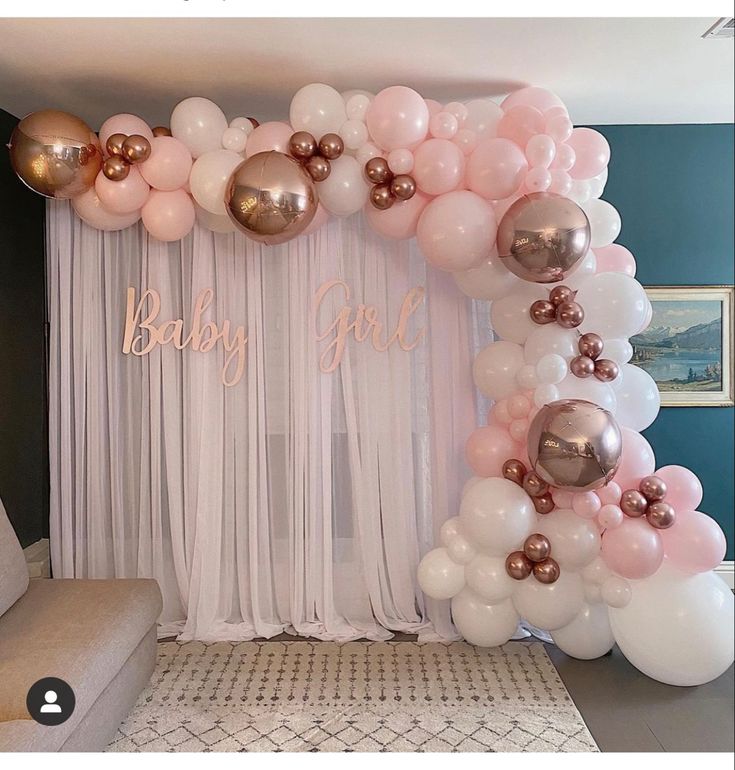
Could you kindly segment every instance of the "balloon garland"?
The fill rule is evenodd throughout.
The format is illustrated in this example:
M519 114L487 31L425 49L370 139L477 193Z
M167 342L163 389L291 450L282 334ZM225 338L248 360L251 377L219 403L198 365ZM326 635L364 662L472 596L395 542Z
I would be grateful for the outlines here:
M122 113L106 120L97 136L79 117L48 109L25 117L15 129L9 145L13 168L24 183L43 196L70 200L81 219L100 230L121 230L141 220L151 236L165 242L184 238L196 221L214 232L241 232L254 241L274 245L314 231L331 216L348 216L363 209L370 227L389 239L415 238L428 263L452 273L459 289L473 299L491 302L491 323L498 338L477 355L472 372L478 389L493 402L486 423L467 437L466 458L475 475L464 488L458 514L442 525L439 545L421 560L417 578L427 596L450 601L454 623L467 640L478 645L504 644L522 619L549 631L558 646L573 657L592 658L605 654L616 641L632 664L659 681L681 685L703 684L724 672L733 660L733 596L713 571L725 555L725 535L713 519L698 510L702 487L694 473L677 465L657 469L653 450L640 432L653 422L660 406L656 384L645 371L630 364L633 352L629 339L651 323L651 305L635 276L634 255L615 242L622 226L615 208L601 199L611 151L603 135L589 128L574 128L562 100L545 89L530 86L511 94L499 105L488 99L442 105L405 86L392 86L374 95L364 91L340 92L319 83L302 87L291 100L288 123L239 117L229 122L216 104L199 96L185 99L172 110L170 125L151 128L138 116Z

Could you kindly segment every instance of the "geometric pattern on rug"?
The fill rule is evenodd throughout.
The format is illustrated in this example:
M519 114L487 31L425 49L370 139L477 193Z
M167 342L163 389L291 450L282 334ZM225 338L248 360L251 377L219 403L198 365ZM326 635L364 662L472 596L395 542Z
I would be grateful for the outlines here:
M256 641L236 643L160 642L156 669L150 683L108 747L108 751L214 752L219 751L276 752L328 751L333 752L462 752L515 751L553 752L598 751L597 747L541 643L511 642L499 648L478 648L464 642L419 644L411 641L334 643L301 641Z

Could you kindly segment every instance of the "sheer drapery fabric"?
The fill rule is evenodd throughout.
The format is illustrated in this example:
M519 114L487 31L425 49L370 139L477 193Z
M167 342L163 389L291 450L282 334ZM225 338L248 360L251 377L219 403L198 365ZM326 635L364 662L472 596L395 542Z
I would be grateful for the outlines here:
M238 640L272 636L283 631L333 640L388 638L391 631L418 633L421 639L456 638L446 604L425 600L415 580L419 558L432 548L443 520L457 513L461 484L469 476L462 460L464 442L475 425L478 411L471 374L472 342L487 329L447 275L428 268L413 242L389 242L373 233L360 216L333 221L314 234L278 247L262 247L238 235L214 234L198 226L182 241L166 245L148 237L140 225L118 232L102 233L80 222L67 202L49 202L47 213L52 566L56 577L154 577L165 596L160 635L178 634L181 639ZM191 326L193 301L202 289L211 288L215 296L203 319L246 326L248 336L245 372L239 383L227 388L220 382L225 353L221 346L207 353L165 345L142 357L122 354L127 287L161 292L159 322L183 318L185 336ZM389 331L395 328L404 294L414 286L425 286L427 299L411 319L409 337L425 326L425 340L409 353L394 344L385 353L350 338L340 367L326 375L317 364L327 342L316 339L313 296L323 282L337 278L349 284L353 309L361 302L374 305ZM344 303L338 291L331 291L322 308L322 328Z

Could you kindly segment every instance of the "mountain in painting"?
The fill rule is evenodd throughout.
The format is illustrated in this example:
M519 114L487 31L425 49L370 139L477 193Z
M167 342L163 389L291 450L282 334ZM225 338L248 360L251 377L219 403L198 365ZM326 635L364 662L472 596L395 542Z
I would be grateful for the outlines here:
M683 330L676 330L670 327L658 327L647 330L641 334L635 336L631 341L634 345L676 349L679 348L696 350L719 349L721 345L722 335L721 318L704 324L699 324Z

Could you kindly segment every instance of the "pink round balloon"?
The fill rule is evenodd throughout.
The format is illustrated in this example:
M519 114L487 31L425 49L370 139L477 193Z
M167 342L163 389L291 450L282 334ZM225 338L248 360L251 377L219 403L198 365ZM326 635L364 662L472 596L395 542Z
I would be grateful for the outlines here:
M173 137L165 136L158 136L151 139L151 153L149 158L138 167L142 176L151 187L161 190L169 191L181 188L187 183L192 165L192 159L190 151L182 142Z
M195 210L192 200L183 190L167 191L153 190L142 210L141 214L143 223L150 235L161 241L174 241L179 240L189 233L194 225L195 217Z
M310 235L327 223L329 219L329 212L325 209L321 203L318 203L316 212L313 219L300 235Z
M452 139L453 143L457 145L466 156L472 153L477 148L477 136L476 132L469 129L461 128Z
M543 133L545 129L545 122L543 114L536 108L525 105L518 105L507 110L499 122L496 136L514 141L518 146L525 149L529 141L533 136Z
M551 173L547 168L541 167L536 167L530 169L527 173L524 180L524 188L530 192L544 192L550 188L552 181Z
M702 485L698 477L690 469L676 465L669 465L656 470L655 475L663 480L667 488L665 501L672 505L676 511L693 511L697 509L702 501L703 493Z
M601 527L605 529L614 529L622 525L625 517L621 509L618 505L610 504L605 504L600 510L598 516L598 522Z
M501 108L506 111L513 107L520 105L525 105L533 107L542 112L545 112L555 107L560 107L566 110L562 101L555 93L539 87L531 86L517 90L506 97L501 104Z
M503 465L507 459L517 457L519 450L518 444L512 440L507 431L493 426L483 426L475 430L469 437L466 444L466 459L474 474L481 477L502 476Z
M444 109L442 104L436 100L430 99L426 99L425 101L430 117L440 112Z
M366 122L371 137L379 146L388 151L404 147L409 149L425 138L429 124L429 109L424 99L414 90L405 86L392 86L379 92L369 106L366 115Z
M570 175L576 179L589 179L600 174L607 165L610 158L610 148L608 142L602 134L592 129L584 127L574 128L566 144L574 150L576 155L575 163L570 170Z
M127 214L139 210L145 204L150 192L150 188L148 184L143 178L137 168L133 166L129 170L128 176L124 179L119 181L109 180L101 170L95 181L95 189L103 206L109 211L116 214Z
M524 153L513 141L501 138L483 140L469 157L467 164L466 176L467 184L470 190L489 200L499 200L507 198L517 192L523 181L528 170L528 164Z
M553 501L558 508L567 509L571 509L573 494L559 489L553 488L551 492Z
M597 258L597 272L620 272L628 275L633 278L636 273L636 261L632 253L625 247L616 243L596 249L595 254Z
M531 167L540 166L544 168L548 168L555 157L556 151L556 146L554 140L549 136L545 134L535 134L528 142L525 148L525 152L528 162Z
M463 153L456 145L447 139L432 138L422 143L414 152L413 176L419 189L430 195L439 195L455 190L462 180L464 174L465 160Z
M378 210L368 202L365 208L366 218L373 229L381 235L387 238L399 240L415 237L420 216L431 199L431 198L418 190L411 199L404 201L396 201L388 210Z
M564 143L556 144L556 153L554 159L551 164L551 169L560 169L568 172L574 164L576 159L576 155L572 147Z
M459 123L456 117L452 114L448 112L443 111L437 113L430 118L429 127L429 131L432 137L443 139L450 139L455 136L459 128Z
M684 572L695 574L712 570L723 561L726 551L726 538L720 526L707 514L697 511L677 510L674 523L671 527L660 531L667 560L674 566Z
M414 166L414 157L412 152L407 148L393 150L388 154L387 159L388 165L393 174L410 174Z
M106 147L106 143L108 139L112 134L119 133L125 134L126 136L137 135L143 136L150 141L154 138L152 131L148 124L139 117L132 114L123 113L115 115L107 119L102 125L99 132L99 137L104 156L107 156Z
M596 491L596 493L603 505L608 504L618 504L621 498L622 490L618 483L612 481Z
M417 229L417 241L420 249L427 261L442 270L453 271L465 270L474 267L491 253L494 247L497 233L497 224L493 210L482 198L472 192L462 190L447 193L431 201L420 216Z
M289 141L293 133L293 129L287 123L276 121L272 121L263 123L253 130L248 138L245 150L246 159L256 154L273 150L286 154L288 154ZM316 137L317 142L321 137Z
M585 492L581 493L573 494L572 499L572 510L579 516L588 519L594 518L601 509L601 500L595 492Z
M103 231L115 231L123 229L135 224L140 217L140 209L127 214L117 214L110 212L104 208L94 187L93 187L82 194L72 199L72 206L79 217L90 226Z
M640 482L645 476L652 475L655 469L655 456L651 445L641 434L626 427L621 427L622 445L621 459L614 480L623 491L630 489L637 489Z
M560 169L555 169L550 169L551 183L549 187L549 191L566 197L571 190L573 181L567 171Z
M654 574L661 565L664 557L664 547L660 533L643 518L628 518L618 527L606 530L602 538L601 555L608 567L619 576L629 579L642 579Z

